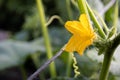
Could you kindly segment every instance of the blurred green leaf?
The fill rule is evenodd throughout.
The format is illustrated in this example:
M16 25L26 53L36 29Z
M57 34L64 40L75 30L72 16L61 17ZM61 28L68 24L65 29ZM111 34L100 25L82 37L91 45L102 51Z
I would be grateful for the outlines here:
M28 40L29 36L29 35L28 31L21 31L17 33L13 36L15 40L18 40L23 41Z
M0 70L14 66L20 65L20 64L24 63L25 60L27 56L31 53L33 53L37 51L44 51L44 48L41 48L44 46L40 46L32 43L27 42L23 42L10 40L5 40L7 41L1 41L0 44Z

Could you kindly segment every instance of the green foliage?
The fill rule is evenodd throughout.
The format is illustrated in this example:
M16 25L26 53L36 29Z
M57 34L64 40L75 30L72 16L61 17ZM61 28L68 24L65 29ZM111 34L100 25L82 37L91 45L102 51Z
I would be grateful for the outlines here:
M0 42L0 70L5 69L11 67L20 65L24 63L26 59L26 57L32 53L36 52L37 51L44 51L44 47L43 49L42 46L37 45L32 43L33 42L27 42L15 41L11 40L8 40Z

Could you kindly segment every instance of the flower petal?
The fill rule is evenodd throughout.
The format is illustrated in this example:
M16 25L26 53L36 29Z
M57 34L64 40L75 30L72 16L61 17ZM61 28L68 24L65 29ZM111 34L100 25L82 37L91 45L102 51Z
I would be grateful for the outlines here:
M92 28L89 22L86 14L81 14L79 18L80 21L83 27L88 31L91 29L92 31Z
M83 41L76 50L80 55L82 55L84 51L88 46L92 44L93 43L89 40L85 41Z
M82 27L81 23L78 21L67 21L65 25L65 28L73 34L75 33L76 35L76 33L79 34L81 32L79 31L83 31L79 28Z
M73 35L68 42L65 47L65 51L71 52L75 51L76 38L74 35Z

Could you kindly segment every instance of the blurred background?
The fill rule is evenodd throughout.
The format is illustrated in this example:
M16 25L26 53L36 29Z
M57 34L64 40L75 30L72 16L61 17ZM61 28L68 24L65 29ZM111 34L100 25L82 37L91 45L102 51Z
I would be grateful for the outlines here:
M44 63L47 59L46 55L46 51L44 43L44 39L42 33L40 22L35 0L0 0L0 80L24 80L29 76ZM97 50L93 48L93 46L91 47L85 51L85 55L81 56L75 53L78 62L79 70L82 74L77 78L73 78L74 76L72 65L71 66L72 71L71 69L70 75L66 75L65 72L68 60L68 53L64 52L59 58L55 60L56 69L57 73L57 77L52 79L49 72L49 68L47 68L41 73L40 78L35 80L97 80L99 73L101 64L103 57L103 55L99 56L97 54ZM51 43L52 47L52 51L54 55L60 49L68 40L71 34L64 28L64 23L68 20L77 20L79 16L80 13L76 5L74 0L70 0L71 17L69 14L67 10L67 0L42 0L43 2L46 17L46 21L47 21L51 18L50 17L54 15L58 15L62 20L62 21L57 20L59 19L54 19L50 25L48 26L48 30ZM120 47L119 46L114 57L110 70L109 80L120 80L120 64L119 60L120 54L119 49L120 51ZM111 0L87 0L93 10L97 11L100 15L101 12ZM109 28L112 27L114 18L114 3L113 6L109 8L109 10L103 14L100 16L102 16L109 27ZM120 30L120 18L118 21L118 33Z

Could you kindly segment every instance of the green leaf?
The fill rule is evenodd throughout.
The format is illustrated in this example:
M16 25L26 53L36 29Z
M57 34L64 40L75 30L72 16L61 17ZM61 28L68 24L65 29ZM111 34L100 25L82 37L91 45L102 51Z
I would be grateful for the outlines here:
M0 70L14 66L16 66L24 63L25 60L27 56L31 53L33 53L37 51L44 51L43 48L40 48L44 46L40 46L32 43L27 42L23 42L10 40L5 40L7 41L1 41L0 44Z

